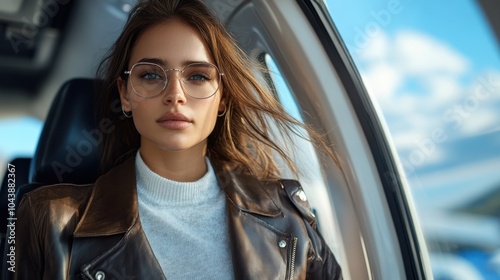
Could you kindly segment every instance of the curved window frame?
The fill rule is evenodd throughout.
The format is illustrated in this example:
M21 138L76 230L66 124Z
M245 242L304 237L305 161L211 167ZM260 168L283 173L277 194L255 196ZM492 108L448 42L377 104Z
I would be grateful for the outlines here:
M429 256L422 254L426 251L421 234L417 229L418 220L410 199L408 188L396 159L397 155L387 136L387 131L380 119L381 115L374 106L351 57L340 35L330 17L324 2L315 0L297 0L297 2L315 30L330 60L337 72L343 85L348 93L369 145L377 168L397 234L407 279L425 279L426 271L430 270L429 265L425 263Z

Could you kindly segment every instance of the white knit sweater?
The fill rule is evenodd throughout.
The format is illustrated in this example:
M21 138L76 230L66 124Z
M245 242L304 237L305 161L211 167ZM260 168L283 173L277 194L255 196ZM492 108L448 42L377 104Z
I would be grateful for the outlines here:
M176 182L160 176L152 171L144 162L138 152L136 158L136 171L140 221L150 245L165 275L169 280L182 279L234 279L227 224L226 205L226 197L218 183L212 167L207 158L208 171L200 180L193 182Z

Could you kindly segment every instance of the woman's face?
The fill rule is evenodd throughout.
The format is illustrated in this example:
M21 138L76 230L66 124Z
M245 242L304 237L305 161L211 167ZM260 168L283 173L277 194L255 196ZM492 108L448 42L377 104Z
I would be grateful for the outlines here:
M130 74L126 84L119 78L118 85L121 101L125 111L132 112L134 124L141 136L141 149L153 151L159 149L167 151L177 151L192 150L205 151L207 140L215 125L218 112L224 111L224 101L221 102L222 88L221 84L214 96L204 99L195 99L186 93L177 78L181 76L179 71L167 71L169 80L165 88L159 96L146 99L135 94L131 82ZM132 51L128 66L129 70L136 62L154 61L164 69L176 68L182 70L185 66L194 62L209 63L214 63L197 32L188 25L179 20L174 19L154 26L146 30L138 39ZM155 77L148 74L146 78ZM193 79L201 78L195 75Z

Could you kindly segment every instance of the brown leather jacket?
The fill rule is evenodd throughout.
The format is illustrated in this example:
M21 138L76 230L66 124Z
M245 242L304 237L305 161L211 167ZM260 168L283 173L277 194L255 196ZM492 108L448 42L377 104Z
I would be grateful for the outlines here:
M134 160L131 158L101 177L92 185L79 185L63 184L44 187L27 194L23 199L19 208L16 242L16 255L17 261L15 279L95 279L99 280L122 279L166 279L150 247L139 220L136 187ZM241 172L229 171L214 163L218 179L227 196L227 211L235 279L342 279L341 270L334 257L322 238L315 230L315 220L299 184L293 180L260 181Z

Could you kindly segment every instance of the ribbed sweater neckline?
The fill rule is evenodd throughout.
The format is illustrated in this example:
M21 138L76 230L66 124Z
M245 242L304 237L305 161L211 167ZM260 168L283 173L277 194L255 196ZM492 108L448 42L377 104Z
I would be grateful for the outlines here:
M222 190L218 185L217 180L209 159L205 157L207 165L207 172L203 177L196 181L192 182L180 182L171 180L163 177L154 172L146 165L138 151L136 157L135 164L136 168L137 186L139 198L151 205L166 207L171 206L186 206L203 204L211 201L217 197Z

